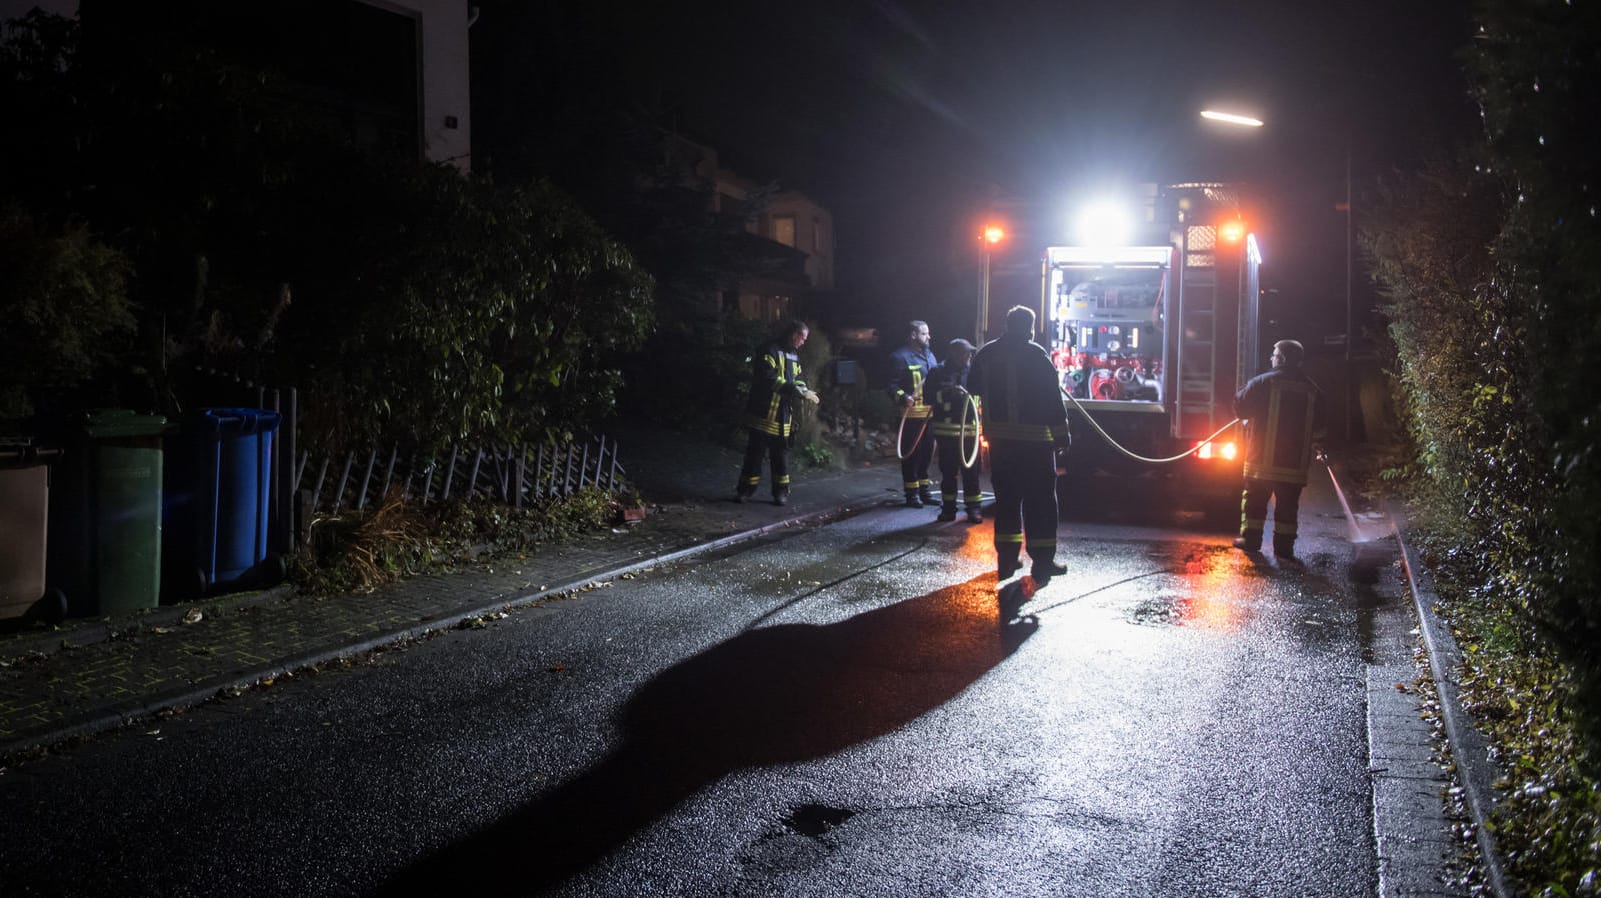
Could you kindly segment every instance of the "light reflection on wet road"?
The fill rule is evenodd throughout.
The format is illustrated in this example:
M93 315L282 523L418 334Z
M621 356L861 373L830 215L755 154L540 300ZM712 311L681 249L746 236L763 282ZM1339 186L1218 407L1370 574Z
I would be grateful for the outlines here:
M122 863L131 894L359 894L378 886L385 894L766 895L1361 896L1377 891L1364 722L1362 615L1376 601L1396 601L1386 570L1354 583L1347 544L1311 526L1301 565L1243 556L1222 535L1081 521L1064 524L1061 554L1071 571L1027 598L1016 579L996 589L990 525L932 524L920 513L884 509L811 531L706 557L470 632L454 632L347 674L318 678L170 723L164 748L123 736L40 766L36 789L9 790L35 823L9 855L26 858L29 845L88 844L120 824L87 811L98 795L123 795L128 819L164 818L164 829L124 828L115 859L79 850L77 864ZM50 790L50 775L72 776L71 791Z

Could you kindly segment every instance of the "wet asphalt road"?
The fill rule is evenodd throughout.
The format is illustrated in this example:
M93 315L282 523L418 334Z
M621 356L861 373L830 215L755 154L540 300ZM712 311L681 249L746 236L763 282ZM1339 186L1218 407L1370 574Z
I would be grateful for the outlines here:
M1354 572L1349 547L1337 539L1303 538L1304 566L1243 557L1219 534L1089 523L1064 524L1062 556L1071 572L1027 598L1014 580L997 593L988 526L926 524L929 515L886 508L813 530L708 556L366 660L352 670L308 675L78 747L0 778L0 890L9 895L259 895L456 894L868 896L1369 896L1378 890L1365 728L1363 636L1385 568Z

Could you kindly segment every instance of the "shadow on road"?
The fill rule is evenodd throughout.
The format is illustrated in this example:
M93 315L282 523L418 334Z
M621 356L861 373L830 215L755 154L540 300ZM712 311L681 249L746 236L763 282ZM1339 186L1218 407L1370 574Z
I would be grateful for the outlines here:
M748 630L664 671L641 688L622 709L620 746L585 772L482 831L410 866L392 879L381 894L529 895L557 884L587 868L700 789L738 769L815 760L885 735L952 699L1015 651L1038 627L1033 618L1015 618L1015 600L1003 591L999 602L993 572L972 580L827 625L779 624Z
M1239 493L1205 499L1189 495L1174 484L1155 479L1092 477L1069 484L1065 479L1059 482L1058 498L1062 521L1101 525L1122 525L1235 534L1240 526Z

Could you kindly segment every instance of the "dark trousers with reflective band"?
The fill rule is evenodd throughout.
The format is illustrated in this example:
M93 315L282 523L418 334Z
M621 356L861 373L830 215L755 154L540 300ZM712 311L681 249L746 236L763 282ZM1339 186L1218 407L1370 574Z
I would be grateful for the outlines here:
M772 492L775 497L789 493L790 479L787 469L787 441L785 437L749 430L750 434L737 491L741 496L754 494L760 482L763 456L767 456L770 461L773 488Z
M1242 497L1242 522L1240 536L1249 544L1259 547L1262 543L1270 497L1274 500L1273 543L1276 549L1287 551L1293 549L1297 534L1299 501L1304 484L1247 478Z
M991 479L995 494L994 517L994 541L999 563L1017 563L1020 550L1026 545L1030 559L1036 566L1054 562L1058 521L1054 448L1051 443L1002 440L992 440L990 448Z
M940 436L936 438L941 479L942 509L954 511L957 506L957 491L959 478L965 508L977 509L982 505L979 466L976 461L972 468L962 466L968 457L976 458L975 447L976 437Z
M901 433L901 443L898 454L906 455L901 464L905 491L909 493L927 492L933 483L928 475L934 449L931 418L907 418Z

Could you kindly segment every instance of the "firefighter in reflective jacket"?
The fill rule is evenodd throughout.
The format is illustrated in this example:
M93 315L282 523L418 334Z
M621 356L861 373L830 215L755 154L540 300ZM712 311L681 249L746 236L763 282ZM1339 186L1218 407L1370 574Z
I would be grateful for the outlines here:
M1033 579L1040 585L1066 570L1054 562L1058 516L1055 478L1059 468L1058 455L1065 455L1071 440L1057 372L1044 348L1032 340L1036 315L1031 309L1017 305L1007 312L1005 333L979 350L972 362L967 388L980 399L983 431L989 443L992 486L995 492L994 534L998 579L1005 580L1018 570L1021 550L1027 547Z
M1314 449L1314 436L1322 426L1322 390L1303 372L1304 347L1297 341L1285 340L1275 343L1271 359L1273 369L1250 380L1235 398L1235 412L1245 423L1246 445L1241 531L1233 546L1252 553L1261 549L1270 497L1274 500L1273 549L1275 556L1293 558L1297 533L1299 501Z
M815 406L819 400L817 394L810 390L803 379L797 353L809 337L809 328L804 322L791 321L776 340L763 346L753 358L750 391L743 423L749 431L749 439L734 501L741 502L755 493L760 481L763 455L770 459L773 501L777 506L786 504L790 488L786 454L793 430L794 403L797 398Z
M937 519L945 522L956 521L958 478L968 523L982 523L979 466L965 467L964 462L969 458L975 458L979 424L977 412L969 407L969 393L966 386L974 345L964 339L958 338L950 341L946 361L931 372L924 388L933 398L932 431L936 442L941 478L941 511Z
M925 399L925 380L938 363L929 348L930 334L928 325L922 321L910 321L907 343L892 354L890 393L897 405L905 409L904 425L901 429L898 455L902 456L902 473L906 507L919 508L933 503L929 470L935 443L928 432L932 409Z

